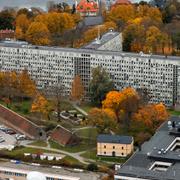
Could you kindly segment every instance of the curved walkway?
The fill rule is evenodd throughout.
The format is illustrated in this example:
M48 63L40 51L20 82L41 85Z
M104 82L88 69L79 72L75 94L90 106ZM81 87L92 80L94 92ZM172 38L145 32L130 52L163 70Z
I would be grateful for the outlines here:
M61 150L48 147L44 147L31 145L25 145L25 147L33 148L38 149L46 150L58 153L64 154L72 157L76 159L80 162L84 164L88 164L90 163L86 162L86 160L91 162L95 162L94 160L86 159L80 156L82 154L86 152L87 151L76 152L78 153L72 153L65 151Z

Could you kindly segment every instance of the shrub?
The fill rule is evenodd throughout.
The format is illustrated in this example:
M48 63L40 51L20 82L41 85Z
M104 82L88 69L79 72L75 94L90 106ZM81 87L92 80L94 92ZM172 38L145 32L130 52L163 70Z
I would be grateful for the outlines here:
M92 163L87 166L87 170L92 171L97 171L98 170L98 166L96 164Z

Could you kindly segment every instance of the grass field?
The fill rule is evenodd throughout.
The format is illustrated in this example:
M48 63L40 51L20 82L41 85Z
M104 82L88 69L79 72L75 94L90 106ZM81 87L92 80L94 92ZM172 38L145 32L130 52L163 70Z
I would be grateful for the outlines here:
M81 108L88 113L94 106L92 104L88 103L84 103L80 105L80 109Z
M80 137L82 137L90 139L96 140L96 138L98 134L97 129L95 128L88 128L84 129L80 129L76 131L76 134Z
M31 101L29 100L25 100L21 102L11 102L10 106L9 104L9 109L11 109L16 112L22 115L28 115L30 113L31 105ZM5 106L7 105L2 101L0 101L0 105L1 104Z
M175 115L180 116L180 111L170 110L169 109L169 113L172 115Z
M81 144L73 146L67 147L61 146L61 145L51 140L49 141L51 148L53 148L63 150L69 152L75 153L77 152L86 151L87 149L91 149L95 147L96 145L94 141L86 140L88 139L84 139L79 143Z
M105 162L124 163L127 159L128 158L114 157L110 157L100 156L96 156L96 150L90 150L92 151L88 151L80 155L83 157L88 159L92 159L97 161L98 162Z
M47 143L45 141L39 140L34 142L33 142L28 145L31 145L43 147L47 147Z
M0 155L1 153L3 154L11 156L15 158L19 156L24 156L24 152L25 153L40 154L44 152L49 153L54 153L51 151L39 149L35 149L26 147L19 147L15 148L15 149L11 151L3 150L0 151Z

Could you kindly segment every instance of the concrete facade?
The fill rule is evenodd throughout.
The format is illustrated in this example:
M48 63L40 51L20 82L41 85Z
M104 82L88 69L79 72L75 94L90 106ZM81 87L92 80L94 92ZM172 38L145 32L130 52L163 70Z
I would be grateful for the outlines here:
M180 101L180 57L149 55L144 54L112 52L97 50L82 49L60 48L33 46L14 43L0 43L0 71L15 71L19 72L26 68L34 81L36 81L38 88L45 88L49 86L55 85L61 82L65 87L67 96L71 91L72 82L75 75L79 74L81 78L86 91L88 92L89 83L92 77L92 72L93 68L100 66L106 69L114 83L116 89L120 90L126 87L130 86L136 89L141 88L147 88L151 94L151 102L157 103L158 102L162 102L169 106L173 105Z

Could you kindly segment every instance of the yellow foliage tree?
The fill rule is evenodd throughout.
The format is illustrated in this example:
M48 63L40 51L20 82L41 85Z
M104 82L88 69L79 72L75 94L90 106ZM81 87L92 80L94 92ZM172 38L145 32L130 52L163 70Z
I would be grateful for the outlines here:
M47 27L44 23L40 22L33 22L29 27L26 33L26 40L31 43L33 44L40 45L46 45L50 44L50 35L49 31Z
M49 115L52 110L52 106L51 105L45 97L39 94L38 94L34 100L31 106L31 112L38 112L42 114L50 120L50 116Z
M27 70L23 70L19 75L18 80L19 78L19 88L23 94L30 97L34 97L36 95L37 91L36 86L34 82L35 81L32 81L29 75Z
M18 26L16 26L15 33L15 35L16 39L23 40L25 38L24 33L23 33L21 28Z
M158 103L160 104L155 104L147 105L139 109L138 112L133 115L133 120L138 121L143 123L147 126L153 129L154 130L158 127L159 127L160 124L166 120L167 120L167 119L169 115L165 107L162 103Z
M73 81L72 85L71 96L72 100L79 101L81 101L83 99L84 95L84 89L81 79L79 75L76 75Z
M67 30L69 30L73 28L74 28L75 24L74 22L74 18L71 14L67 13L61 13L53 12L49 12L49 13L37 16L35 19L35 22L39 22L44 23L47 27L51 34L58 34L62 33Z
M125 23L129 21L130 20L135 18L135 7L132 5L118 5L120 6L116 6L111 9L109 13L106 18L107 18L106 20L108 21L112 21L118 24L121 20L122 23Z
M94 108L89 112L88 119L88 124L93 125L91 126L96 126L98 129L100 133L108 132L112 129L115 129L116 127L116 121L114 121L115 116L113 111L112 111L109 109L104 109Z
M27 17L25 14L21 14L17 16L16 19L16 27L19 27L22 31L23 34L25 34L28 29L31 22Z

